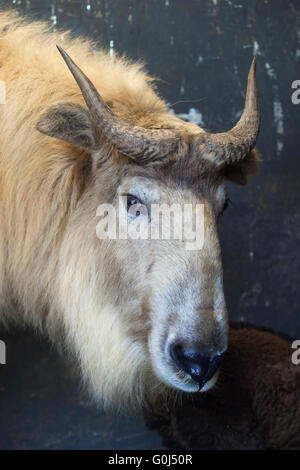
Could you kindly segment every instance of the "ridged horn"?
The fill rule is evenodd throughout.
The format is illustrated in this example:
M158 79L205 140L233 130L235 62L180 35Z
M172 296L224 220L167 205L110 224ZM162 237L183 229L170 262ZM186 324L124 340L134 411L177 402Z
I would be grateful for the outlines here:
M240 119L236 125L230 130L223 133L209 133L205 132L199 135L199 143L200 149L202 154L212 155L214 161L219 165L237 162L245 158L252 148L255 146L260 126L260 109L258 92L256 80L256 60L254 56L249 72L247 89L244 109Z
M57 45L58 49L81 90L84 99L92 117L96 125L109 142L117 148L121 152L140 163L162 159L172 152L176 150L179 144L180 136L171 130L163 129L147 129L140 127L131 125L124 121L112 111L102 98L90 80L80 69L63 49Z

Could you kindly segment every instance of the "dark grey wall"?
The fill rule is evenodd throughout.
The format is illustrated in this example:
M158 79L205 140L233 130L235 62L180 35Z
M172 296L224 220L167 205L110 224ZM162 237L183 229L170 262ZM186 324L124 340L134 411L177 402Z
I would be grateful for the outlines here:
M247 188L229 187L233 204L224 219L222 234L226 292L231 318L240 318L294 335L300 335L298 278L300 269L299 247L300 235L299 187L300 155L298 151L300 115L300 105L291 104L292 81L300 78L300 2L287 0L121 0L58 0L53 2L44 0L0 1L5 6L13 5L20 15L24 13L53 22L53 28L71 28L75 35L83 34L93 38L107 49L112 39L117 53L126 53L130 58L147 61L149 71L163 80L157 84L158 90L172 106L176 113L189 113L192 107L199 112L196 116L205 127L213 131L221 131L231 127L242 110L247 73L254 51L258 58L258 78L262 107L262 125L258 145L263 157L261 175Z
M207 128L213 131L226 130L233 125L242 110L247 73L254 51L258 57L258 78L262 107L262 125L258 145L263 157L261 173L248 188L229 187L233 204L224 217L222 232L226 294L231 318L249 321L300 337L298 276L300 271L299 250L300 234L299 188L300 156L298 149L300 114L300 105L291 104L292 82L300 78L300 2L296 0L94 0L19 0L11 1L1 0L0 6L13 6L20 15L24 13L52 22L54 28L71 28L76 36L82 34L92 37L105 47L113 40L117 53L125 52L130 58L145 60L151 73L161 78L157 88L176 112L192 115L191 108L198 110L194 115ZM1 402L0 423L0 448L158 448L158 441L144 429L141 420L133 418L129 424L112 421L87 406L76 387L78 379L69 378L70 370L49 353L48 345L41 344L30 334L0 332L7 345L7 365L1 370L0 395Z

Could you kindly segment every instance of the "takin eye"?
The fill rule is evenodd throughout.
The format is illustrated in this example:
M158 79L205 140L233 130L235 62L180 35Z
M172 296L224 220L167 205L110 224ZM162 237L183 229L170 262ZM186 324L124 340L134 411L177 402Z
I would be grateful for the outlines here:
M227 197L224 203L223 207L221 211L221 216L229 206L231 203L232 205L232 203L229 197Z
M140 216L141 212L141 209L143 205L139 198L133 195L127 194L126 197L126 203L127 211L131 216L136 217Z

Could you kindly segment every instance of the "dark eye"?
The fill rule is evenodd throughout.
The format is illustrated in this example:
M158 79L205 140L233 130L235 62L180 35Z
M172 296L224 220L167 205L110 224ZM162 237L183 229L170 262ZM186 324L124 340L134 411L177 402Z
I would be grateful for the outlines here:
M135 196L131 195L127 195L126 197L127 201L127 211L136 217L138 217L141 213L140 209L139 211L139 206L142 206L142 202Z
M230 204L232 204L231 200L229 199L231 198L227 198L225 201L225 202L222 209L222 213L228 208Z

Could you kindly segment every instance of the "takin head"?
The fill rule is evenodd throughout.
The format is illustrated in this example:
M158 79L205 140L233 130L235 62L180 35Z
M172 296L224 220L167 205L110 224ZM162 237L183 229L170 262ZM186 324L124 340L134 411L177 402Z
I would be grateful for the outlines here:
M116 115L103 100L91 82L64 51L58 48L82 92L87 108L77 103L65 102L52 105L40 118L37 128L42 133L68 142L86 151L93 162L92 178L68 224L62 246L61 270L58 279L58 296L69 341L79 358L83 372L96 396L101 396L108 404L113 397L124 401L131 395L150 395L167 388L189 392L206 391L214 385L218 376L218 371L227 347L228 321L223 289L221 254L218 233L220 220L228 201L224 180L229 179L244 185L248 176L257 167L258 159L254 150L260 123L260 113L255 74L255 58L250 68L244 111L238 123L228 132L213 134L200 128L191 134L186 130L188 125L182 121L182 129L169 127L167 119L164 126L148 128L129 124ZM151 226L157 205L182 209L188 206L192 214L199 214L197 230L201 231L201 244L194 249L189 248L185 239L173 236L179 219L172 226L169 237L114 237L96 236L96 208L102 203L113 229L115 217L119 231L123 229L136 233Z

